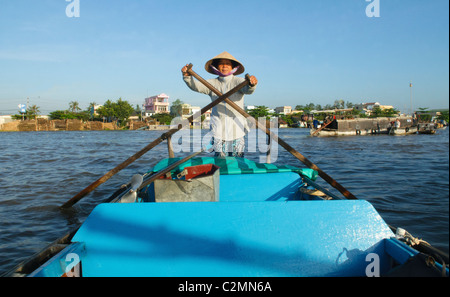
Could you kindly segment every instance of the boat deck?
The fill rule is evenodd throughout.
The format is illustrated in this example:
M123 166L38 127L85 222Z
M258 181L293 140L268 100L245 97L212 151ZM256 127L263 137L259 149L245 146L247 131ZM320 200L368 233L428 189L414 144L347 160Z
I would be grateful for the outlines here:
M77 249L67 250L66 254L75 253L82 259L82 276L295 276L364 276L367 263L365 259L368 253L380 254L382 271L386 270L389 265L388 257L384 256L384 240L392 237L393 233L370 204L365 201L341 201L234 202L221 202L103 204L97 206L71 241L80 243ZM46 275L52 269L42 269L36 276ZM56 261L57 265L61 271L60 261Z

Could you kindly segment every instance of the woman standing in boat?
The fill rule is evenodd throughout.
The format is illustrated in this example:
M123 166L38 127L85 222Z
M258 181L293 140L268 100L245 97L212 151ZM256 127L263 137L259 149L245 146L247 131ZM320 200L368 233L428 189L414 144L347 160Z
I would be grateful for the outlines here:
M245 118L231 107L227 106L225 102L221 102L212 109L210 124L213 138L212 142L216 156L226 157L224 156L244 157L245 141L245 130L247 127L247 122ZM227 92L244 81L244 78L235 76L243 73L245 69L243 65L228 52L224 52L205 63L205 71L219 76L217 78L208 80L208 82L223 94ZM194 91L209 95L213 101L219 97L201 83L195 80L187 71L188 65L182 67L183 79L187 86ZM251 95L255 90L258 82L255 76L250 76L250 84L240 90L229 97L236 104L243 109L244 107L244 94Z

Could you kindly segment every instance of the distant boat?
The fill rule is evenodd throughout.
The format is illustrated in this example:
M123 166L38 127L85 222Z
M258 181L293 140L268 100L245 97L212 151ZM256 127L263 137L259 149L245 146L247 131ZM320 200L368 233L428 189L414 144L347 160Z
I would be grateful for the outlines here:
M388 130L388 134L391 135L403 135L416 134L418 131L417 126L412 126L410 127L389 127Z
M417 127L411 117L390 118L384 117L378 118L367 118L345 119L335 119L331 122L329 122L321 127L310 129L310 136L351 136L374 135L384 134L397 135L404 135L417 133ZM396 128L393 123L397 119L399 120L401 128Z
M436 125L433 123L419 123L418 126L418 134L435 134L436 132Z

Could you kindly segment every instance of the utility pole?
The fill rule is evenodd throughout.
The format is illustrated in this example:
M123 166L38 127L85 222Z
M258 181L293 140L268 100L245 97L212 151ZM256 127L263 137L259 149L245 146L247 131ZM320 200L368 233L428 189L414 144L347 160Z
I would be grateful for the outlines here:
M27 97L26 112L27 116L27 120L29 120L28 110L29 106L29 97Z
M412 100L412 83L410 80L410 104L411 116L413 115Z

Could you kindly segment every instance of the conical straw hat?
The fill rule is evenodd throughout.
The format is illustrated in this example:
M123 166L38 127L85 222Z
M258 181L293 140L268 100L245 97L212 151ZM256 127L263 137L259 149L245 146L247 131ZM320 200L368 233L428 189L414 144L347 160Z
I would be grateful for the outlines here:
M205 66L205 70L210 73L212 74L216 74L211 70L210 66L214 61L215 60L222 59L226 59L231 60L233 64L233 68L239 65L240 66L239 68L234 75L238 75L244 72L245 70L244 66L235 58L232 55L225 51L225 52L222 53L213 58L207 62L206 62Z

